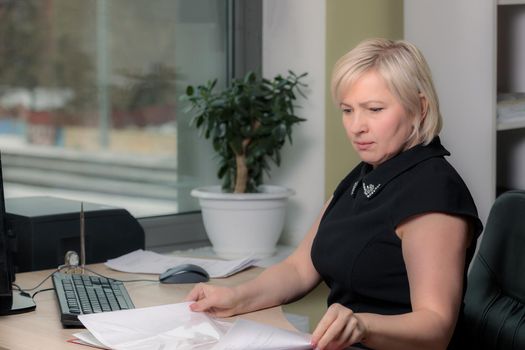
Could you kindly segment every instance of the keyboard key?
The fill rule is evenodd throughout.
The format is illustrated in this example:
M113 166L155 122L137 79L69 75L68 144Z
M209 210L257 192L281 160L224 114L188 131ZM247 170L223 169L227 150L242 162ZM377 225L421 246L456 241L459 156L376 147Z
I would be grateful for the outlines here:
M53 282L55 289L55 293L59 302L61 321L64 326L82 326L77 316L83 313L85 314L129 309L134 307L125 287L122 282L97 276L93 276L74 274L57 273L53 274Z

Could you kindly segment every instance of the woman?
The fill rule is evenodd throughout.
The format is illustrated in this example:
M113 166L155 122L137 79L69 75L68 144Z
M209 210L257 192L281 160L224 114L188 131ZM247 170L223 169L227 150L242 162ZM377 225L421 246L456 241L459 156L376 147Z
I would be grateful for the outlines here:
M364 41L340 59L335 67L332 79L333 98L342 111L343 126L350 141L362 162L343 179L323 209L322 213L293 254L284 261L267 269L253 280L233 288L228 288L199 284L191 292L186 299L195 301L191 307L194 311L206 311L221 318L286 303L303 296L323 280L329 285L328 309L312 334L312 345L320 349L342 349L352 345L376 349L445 349L454 347L453 336L462 306L467 268L474 252L476 240L482 229L472 197L462 180L445 158L449 153L440 143L441 118L437 98L427 63L417 48L408 42L375 39Z

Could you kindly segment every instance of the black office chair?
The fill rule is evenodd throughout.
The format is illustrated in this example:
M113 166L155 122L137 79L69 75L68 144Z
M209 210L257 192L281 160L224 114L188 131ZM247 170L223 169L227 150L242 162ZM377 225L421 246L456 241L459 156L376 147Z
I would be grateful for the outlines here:
M463 324L463 331L470 349L488 349L495 350L499 349L512 350L525 349L525 191L509 191L498 197L491 209L479 249L478 253L474 259L468 277L468 284L465 300L465 306Z

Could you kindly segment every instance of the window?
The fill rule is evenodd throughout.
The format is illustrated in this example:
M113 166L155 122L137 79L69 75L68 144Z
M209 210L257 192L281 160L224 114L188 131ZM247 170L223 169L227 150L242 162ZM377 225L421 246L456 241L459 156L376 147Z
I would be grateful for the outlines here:
M218 183L211 147L189 125L190 116L184 113L179 98L188 84L200 84L216 77L224 85L231 75L241 74L248 69L260 69L260 19L260 3L219 0L1 0L0 5L0 149L2 153L6 197L48 195L124 207L139 218L198 210L197 202L189 195L191 188L204 184Z

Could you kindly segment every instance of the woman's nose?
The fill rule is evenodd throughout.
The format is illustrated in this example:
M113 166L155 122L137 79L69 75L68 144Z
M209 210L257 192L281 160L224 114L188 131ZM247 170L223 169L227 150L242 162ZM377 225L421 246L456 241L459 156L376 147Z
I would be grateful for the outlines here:
M347 129L350 133L355 134L359 134L367 131L367 126L366 121L364 117L358 113L353 113L352 117L348 118L347 125Z

